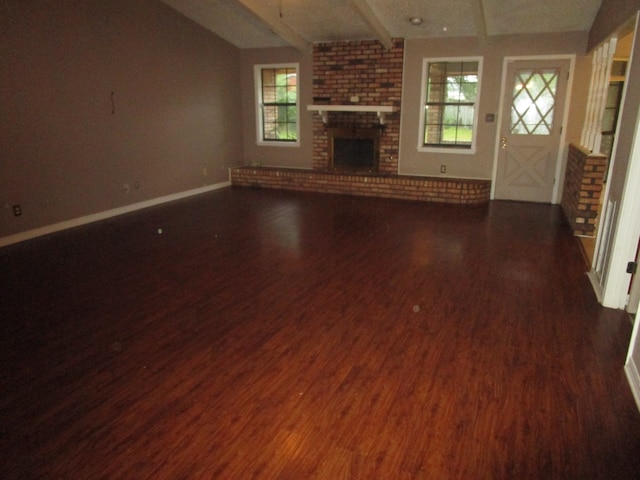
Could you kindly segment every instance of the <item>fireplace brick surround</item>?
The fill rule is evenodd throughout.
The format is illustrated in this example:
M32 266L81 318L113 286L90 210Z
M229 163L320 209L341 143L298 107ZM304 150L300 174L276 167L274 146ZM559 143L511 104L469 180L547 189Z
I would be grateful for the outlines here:
M313 113L313 148L311 169L302 169L247 166L232 168L230 172L231 185L238 186L355 195L469 205L486 204L490 199L491 181L485 180L403 176L398 174L398 158L400 138L400 121L404 52L404 39L394 39L392 48L387 51L379 42L370 40L316 44L313 50L313 102L317 105L385 106L394 108L394 112L386 115L382 126L377 115L369 112L329 112L326 125L319 114ZM330 150L328 132L330 128L380 128L378 164L377 173L335 171L330 168Z
M381 130L378 172L384 174L397 174L400 133L400 115L404 52L404 39L394 39L392 48L387 52L379 42L373 40L318 44L314 45L313 56L313 96L315 104L346 105L352 104L360 106L365 105L392 106L397 108L396 112L386 116L384 127ZM329 114L329 125L325 125L319 115L313 114L313 170L326 170L330 164L327 127L342 128L374 128L380 124L375 113L348 112L334 112ZM358 102L352 102L352 97L358 97Z

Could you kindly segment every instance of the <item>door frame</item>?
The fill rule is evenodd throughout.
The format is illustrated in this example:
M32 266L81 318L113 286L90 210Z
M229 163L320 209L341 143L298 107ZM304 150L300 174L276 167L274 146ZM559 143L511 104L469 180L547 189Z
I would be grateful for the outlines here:
M521 61L526 61L569 60L569 76L564 101L564 109L562 121L562 128L556 160L555 179L552 196L551 203L556 204L560 202L561 186L563 182L560 181L563 177L565 166L565 161L567 125L569 116L571 95L572 91L576 58L576 54L564 54L560 55L542 55L520 56L505 56L503 60L501 85L500 92L498 111L499 112L494 145L494 155L490 199L494 201L498 168L498 159L500 152L500 139L503 122L509 120L503 118L502 114L504 107L505 96L507 85L507 71L509 63Z
M611 238L610 253L602 252L600 247L602 235L606 233L602 231L602 225L599 225L594 262L603 261L607 272L601 279L593 267L588 274L599 302L605 307L619 309L626 309L631 278L626 271L627 263L636 258L640 236L640 217L637 213L640 209L640 186L635 179L640 178L640 108L634 120L633 133L622 190L611 230ZM612 155L609 166L607 184L604 192L603 205L609 204L611 182L610 178L616 169L617 151L617 143L620 138L620 131L630 86L632 82L630 78L632 71L637 71L638 51L640 44L640 13L636 13L633 19L634 30L631 50L621 102L621 106ZM640 377L637 383L640 385Z
M631 281L630 275L626 274L625 263L637 254L639 258L638 247L640 240L640 219L638 213L640 209L640 188L635 180L640 174L640 110L636 119L635 132L621 202L620 214L617 221L613 248L617 248L610 257L610 273L607 277L602 300L603 306L623 309L627 307L629 299L627 292ZM638 408L640 411L640 365L636 362L640 355L640 321L636 315L625 363L625 373Z

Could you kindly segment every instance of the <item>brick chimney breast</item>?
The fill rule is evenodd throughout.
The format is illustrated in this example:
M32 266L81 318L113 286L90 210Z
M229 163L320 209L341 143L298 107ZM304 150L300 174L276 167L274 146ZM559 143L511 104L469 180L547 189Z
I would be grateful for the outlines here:
M400 115L404 50L404 39L394 39L392 48L387 51L379 42L371 40L315 44L313 54L313 98L327 98L330 105L345 105L352 104L351 99L357 98L357 105L372 105L393 106L397 108L396 112L386 116L380 135L378 173L383 174L398 175L398 163ZM324 124L318 114L313 113L313 170L327 170L330 166L329 144L327 134L327 128L380 128L380 123L375 113L351 112L332 112L328 118L328 125Z

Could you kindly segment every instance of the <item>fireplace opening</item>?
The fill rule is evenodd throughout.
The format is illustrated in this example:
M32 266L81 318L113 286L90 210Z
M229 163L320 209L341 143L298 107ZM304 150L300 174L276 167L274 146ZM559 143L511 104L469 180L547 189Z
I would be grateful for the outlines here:
M378 172L379 148L380 130L377 128L333 128L328 130L330 153L330 168L337 170L351 171L374 172Z

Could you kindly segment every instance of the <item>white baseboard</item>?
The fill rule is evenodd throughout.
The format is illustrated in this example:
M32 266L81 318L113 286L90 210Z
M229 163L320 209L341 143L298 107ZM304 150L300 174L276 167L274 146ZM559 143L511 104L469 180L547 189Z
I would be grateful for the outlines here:
M640 320L636 319L634 322L633 330L631 335L630 344L625 363L625 373L627 377L629 385L634 397L638 409L640 410L640 369L636 362L636 359L640 358L640 356L636 350L640 347L640 338L637 337L640 335Z
M8 245L17 243L45 235L91 223L161 204L166 203L230 186L231 182L227 181L165 196L97 213L61 222L12 235L0 238L0 248Z
M592 286L595 295L599 303L602 304L603 298L603 288L599 280L597 275L592 268L587 274L589 280Z
M640 410L640 374L637 365L630 359L625 366L625 372L638 409Z

